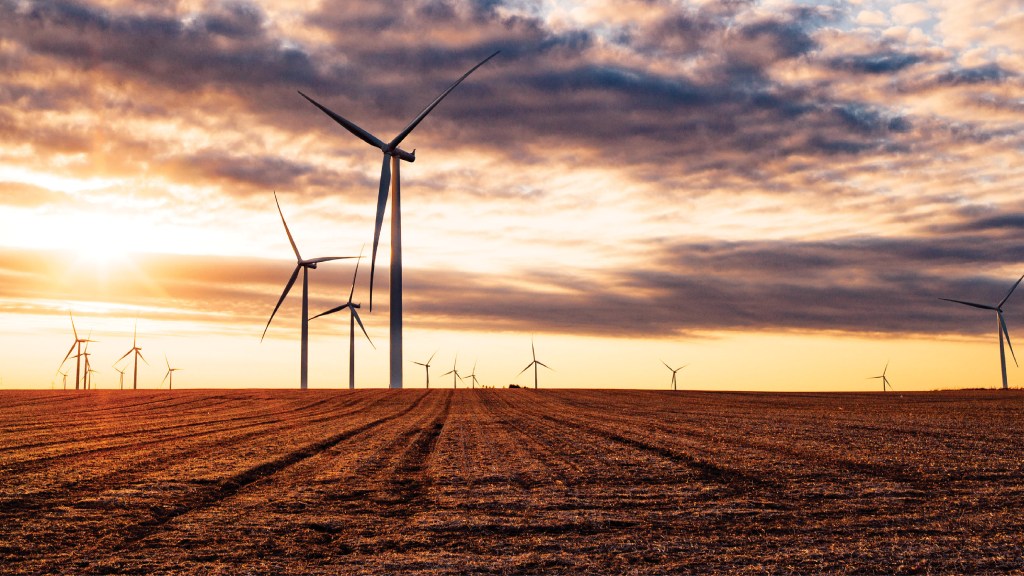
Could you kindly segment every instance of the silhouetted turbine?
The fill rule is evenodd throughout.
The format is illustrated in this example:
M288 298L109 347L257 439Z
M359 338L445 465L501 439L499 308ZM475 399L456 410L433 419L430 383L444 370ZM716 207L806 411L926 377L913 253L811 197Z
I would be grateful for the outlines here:
M940 300L963 304L964 305L986 310L995 311L997 316L997 331L999 335L1000 355L1000 360L1003 389L1008 389L1003 338L1005 334L1006 342L1009 347L1015 363L1019 367L1017 363L1003 315L1002 307L1007 301L1014 291L1024 278L1023 274L997 306L991 306L953 299L940 298Z
M885 392L887 386L891 392L893 389L886 376L887 368L889 362L887 362L883 370L883 374L878 376L872 377L867 378L870 379L881 379L883 383L883 392Z
M303 282L301 328L300 361L300 389L307 389L308 383L308 270L316 268L318 263L334 260L350 259L354 257L324 257L309 259L303 259L293 239L282 212L275 192L274 197L286 234L296 256L297 264L280 297L269 319L261 338L262 342L274 316L296 280L301 268L303 275Z
M673 368L667 364L663 359L662 362L665 366L667 368L672 372L671 383L672 388L674 391L677 390L677 372L682 369L689 365L680 366L679 368Z
M429 389L429 373L430 363L433 359L437 351L435 351L429 359L425 363L417 362L413 361L413 363L425 367L426 373L426 389Z
M113 364L116 364L125 358L130 354L134 354L133 363L134 361L133 374L133 390L137 389L137 369L138 367L137 362L140 357L148 364L148 363L142 355L141 352L141 347L137 347L137 319L133 329L133 347ZM123 373L122 375L122 390L123 388Z
M475 374L475 370L477 363L475 362L473 366L472 372L464 378L471 381L472 388L476 389L475 388L475 384L479 382Z
M445 376L449 374L453 374L453 388L457 388L457 381L464 378L458 373L456 368L457 364L457 354L453 363L453 369L441 376Z
M62 381L63 389L65 389L66 391L67 385L68 371L62 372L58 369L58 374L62 375Z
M357 309L361 307L359 303L353 303L354 290L356 282L360 260L357 260L349 296L347 302L344 304L321 313L311 319L341 311L347 308L350 312L350 345L349 350L350 354L349 371L349 388L354 390L354 367L355 363L354 348L354 329L356 321L359 325L367 339L375 349L375 346L369 336L358 314ZM363 250L361 249L359 258L361 259Z
M535 368L534 369L535 383L535 389L539 388L538 387L538 366L542 366L550 370L554 370L542 362L541 362L536 359L535 347L532 337L531 339L532 362L525 367L517 376L522 374L531 367Z
M71 322L75 339L67 354L60 364L62 366L76 349L77 346L76 363L76 368L75 389L80 390L80 378L82 351L82 344L91 341L88 339L82 339L78 337L76 328L73 319L73 315L69 310L69 315Z
M181 368L172 368L167 357L165 353L165 361L167 365L167 372L161 382L161 386L164 381L169 381L169 390L173 389L173 372L181 370Z
M123 391L123 386L124 374L127 368L128 367L118 368L117 367L115 362L115 365L112 365L119 374L119 388Z
M390 388L401 388L403 383L402 376L402 284L400 175L400 160L415 162L415 149L412 154L403 150L398 146L440 102L469 75L496 55L496 51L469 70L436 98L392 140L386 143L355 124L325 107L300 91L302 96L355 136L384 153L378 194L371 262L370 293L370 311L373 306L373 286L375 274L375 259L386 206L390 189L393 195L391 217L390 320ZM392 183L392 170L395 174Z

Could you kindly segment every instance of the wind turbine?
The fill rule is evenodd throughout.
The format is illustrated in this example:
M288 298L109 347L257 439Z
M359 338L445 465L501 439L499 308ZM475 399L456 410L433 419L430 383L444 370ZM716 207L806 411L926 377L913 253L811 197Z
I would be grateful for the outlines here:
M164 380L169 380L169 390L173 389L173 372L176 371L181 370L181 368L172 368L167 357L165 353L165 361L167 365L167 372L161 382L161 386Z
M141 347L137 347L137 319L133 331L133 347L114 363L115 365L129 355L134 353L133 384L133 390L137 389L137 369L138 367L137 362L140 357L148 364L148 362L141 354ZM121 388L123 390L123 372L122 375Z
M887 368L889 362L887 361L882 374L878 376L870 377L867 379L881 379L883 383L883 392L885 392L887 386L890 391L894 391L886 376Z
M309 259L302 258L293 239L282 212L275 191L274 196L277 207L288 238L297 259L297 264L282 294L269 319L261 339L262 341L274 316L295 282L301 268L303 275L302 312L301 320L300 386L303 390L307 389L308 373L308 270L316 268L318 263L334 260L349 259L353 257L324 257Z
M457 388L457 380L463 378L457 371L456 367L457 363L457 355L456 355L452 370L442 375L445 376L449 374L453 374L453 388Z
M942 300L961 304L985 310L995 311L997 316L997 331L999 336L1000 354L1000 358L1003 390L1008 389L1008 384L1006 371L1005 354L1003 340L1004 334L1006 339L1006 343L1009 347L1015 363L1019 367L1017 363L1003 315L1002 307L1006 302L1024 278L1023 274L1002 300L995 307L991 306L953 299L939 298Z
M672 390L677 390L677 372L682 369L689 365L684 365L674 369L662 360L662 362L672 373L671 382Z
M424 363L418 362L413 361L413 363L425 367L426 373L426 388L429 389L429 373L430 363L433 359L437 351Z
M119 374L119 386L121 390L123 390L124 378L124 374L126 370L126 366L122 368L117 368L116 363L112 365Z
M62 375L62 379L63 389L65 389L66 391L67 385L68 371L62 372L58 369L58 374Z
M389 191L393 193L391 217L390 319L390 388L402 388L402 283L400 181L400 160L415 162L415 148L412 154L403 150L398 146L440 102L470 74L500 52L496 51L473 67L437 97L391 141L386 143L357 125L323 106L299 90L300 95L358 138L383 152L383 159L376 211L374 238L372 250L370 288L370 310L372 311L376 253Z
M311 318L312 319L331 314L348 308L350 312L350 330L349 389L354 389L354 367L355 363L354 346L354 330L355 324L357 321L367 339L375 349L375 346L369 336L358 314L357 309L361 307L359 303L353 303L354 290L358 272L359 260L357 260L349 296L346 303L337 307L331 309ZM362 259L362 248L359 258Z
M550 370L554 370L536 359L535 347L534 344L533 339L531 339L531 349L533 358L532 362L525 367L517 376L517 377L528 370L531 366L534 368L535 384L535 389L539 388L538 387L538 366L542 366Z
M69 315L71 322L75 339L63 361L62 359L61 366L62 366L77 348L76 360L76 368L75 389L80 390L80 373L81 369L82 345L84 343L90 342L89 338L83 339L78 336L73 319L73 314L69 311Z
M471 381L472 388L476 389L475 388L475 384L479 382L475 374L475 370L477 363L475 362L473 366L472 372L464 378Z

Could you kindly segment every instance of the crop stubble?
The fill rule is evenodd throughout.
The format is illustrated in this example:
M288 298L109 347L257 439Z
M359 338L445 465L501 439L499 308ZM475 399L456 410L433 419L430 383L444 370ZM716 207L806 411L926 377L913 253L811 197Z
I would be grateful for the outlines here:
M432 574L487 573L930 573L1024 571L1020 539L1024 526L1024 481L1019 431L1024 420L1024 395L1013 391L894 394L778 394L571 390L207 391L3 392L0 397L0 556L5 571L28 573L409 573Z

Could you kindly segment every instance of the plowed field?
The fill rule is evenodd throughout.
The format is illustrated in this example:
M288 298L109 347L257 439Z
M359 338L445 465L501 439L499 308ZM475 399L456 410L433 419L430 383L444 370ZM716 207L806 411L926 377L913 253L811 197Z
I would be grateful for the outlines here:
M0 392L0 573L382 574L997 573L1024 572L1024 394L1013 391L894 394L744 394L637 391L502 390L226 391Z

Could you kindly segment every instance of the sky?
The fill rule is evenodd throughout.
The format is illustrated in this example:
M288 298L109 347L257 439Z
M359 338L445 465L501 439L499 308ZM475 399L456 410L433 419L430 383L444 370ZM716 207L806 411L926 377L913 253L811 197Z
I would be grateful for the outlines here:
M433 354L432 384L454 365L490 386L532 385L530 345L536 343L541 386L667 388L672 374L661 364L682 365L680 387L707 390L855 391L877 389L883 368L899 391L1000 386L997 326L992 313L941 301L945 297L996 305L1024 272L1024 11L1017 0L889 2L542 0L414 0L406 2L291 2L0 0L0 388L61 388L60 363L73 339L69 311L90 343L97 387L118 387L114 361L130 348L135 321L144 358L139 387L157 388L169 362L177 367L175 387L298 387L300 291L293 289L261 342L260 336L295 263L274 202L275 190L302 256L355 256L372 238L381 153L352 136L299 96L299 90L388 141L443 89L487 55L502 51L451 93L401 145L418 159L402 166L406 387L423 387L423 362ZM357 387L387 386L389 231L384 224L371 314L365 261L354 293L373 344L357 340ZM310 322L310 388L347 385L348 318L334 315ZM344 303L354 269L351 260L325 263L310 274L310 309L315 313ZM1005 307L1009 334L1024 339L1024 296L1016 292ZM1024 386L1024 376L1007 352L1010 386Z

